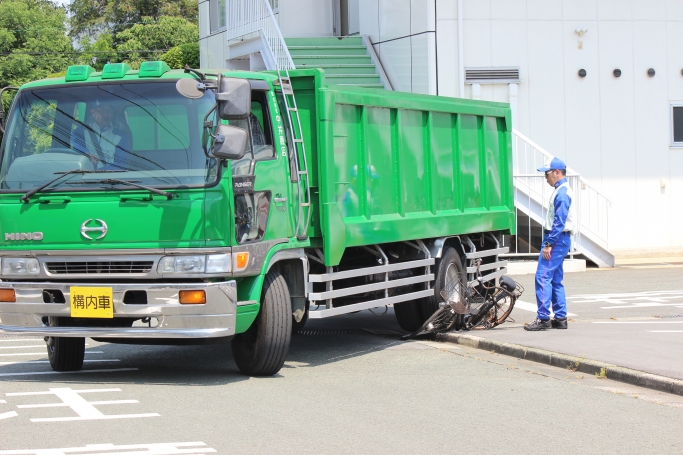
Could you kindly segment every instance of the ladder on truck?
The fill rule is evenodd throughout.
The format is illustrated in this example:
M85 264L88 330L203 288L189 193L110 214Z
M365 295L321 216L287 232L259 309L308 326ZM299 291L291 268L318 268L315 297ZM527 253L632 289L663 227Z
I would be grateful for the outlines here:
M289 160L294 163L295 174L291 177L296 179L298 196L298 200L297 221L295 233L297 239L302 240L306 239L311 216L311 204L310 175L308 170L307 161L301 123L299 113L293 91L288 69L284 68L277 71L285 106L287 112L285 116L289 125L290 138L291 144Z

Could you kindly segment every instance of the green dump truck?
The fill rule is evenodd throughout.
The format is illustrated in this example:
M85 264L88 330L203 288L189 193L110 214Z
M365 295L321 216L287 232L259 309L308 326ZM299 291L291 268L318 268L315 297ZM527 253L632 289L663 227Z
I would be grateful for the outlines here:
M249 376L277 374L286 359L292 334L302 329L307 320L392 305L401 328L414 331L440 306L440 290L459 276L476 272L475 260L488 281L504 275L506 263L497 256L508 251L498 243L502 235L514 233L510 110L506 104L328 85L320 69L295 70L284 76L267 72L171 70L162 62L146 62L136 71L124 64L107 64L100 73L88 66L70 66L65 77L36 81L19 88L2 127L0 182L0 331L7 334L45 337L50 365L60 372L82 368L86 337L108 342L168 344L230 342L237 367Z

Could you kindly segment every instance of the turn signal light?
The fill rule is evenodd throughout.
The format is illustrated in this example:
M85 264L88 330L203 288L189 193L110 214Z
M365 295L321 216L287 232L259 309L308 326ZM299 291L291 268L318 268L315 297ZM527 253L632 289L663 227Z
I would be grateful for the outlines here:
M0 289L0 302L8 302L15 303L16 301L15 289Z
M245 269L246 269L249 259L249 253L247 252L240 252L235 254L234 253L234 258L235 264L234 271L241 271Z
M204 290L191 290L189 291L179 291L179 302L182 304L206 304L206 295Z

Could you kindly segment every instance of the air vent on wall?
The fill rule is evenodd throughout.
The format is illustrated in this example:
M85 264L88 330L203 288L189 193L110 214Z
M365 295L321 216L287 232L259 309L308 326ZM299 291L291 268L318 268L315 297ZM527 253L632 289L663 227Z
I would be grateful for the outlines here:
M481 67L479 68L465 68L465 83L470 84L483 84L506 83L520 83L519 67Z

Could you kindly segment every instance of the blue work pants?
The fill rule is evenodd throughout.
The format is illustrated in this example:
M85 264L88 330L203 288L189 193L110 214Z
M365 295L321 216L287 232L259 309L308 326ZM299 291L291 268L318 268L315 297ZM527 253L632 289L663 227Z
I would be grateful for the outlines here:
M538 318L542 320L548 320L550 317L550 312L551 302L554 314L556 318L565 318L567 313L566 306L566 299L564 287L562 283L563 277L563 262L565 257L569 251L571 244L571 235L567 232L562 232L551 251L551 256L549 260L543 259L542 252L539 254L538 265L535 280L535 285L536 297L538 308ZM544 236L542 244L546 242L548 236Z

